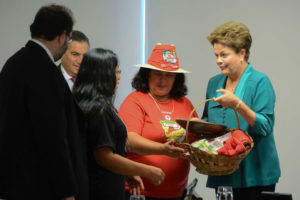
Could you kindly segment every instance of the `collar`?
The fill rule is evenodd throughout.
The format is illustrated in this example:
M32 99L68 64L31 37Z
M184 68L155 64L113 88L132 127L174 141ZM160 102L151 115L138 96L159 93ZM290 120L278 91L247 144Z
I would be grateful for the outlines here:
M245 89L246 85L247 86L248 79L250 76L253 70L253 68L249 62L246 68L237 85L235 92L234 92L236 96L240 98L241 99L242 99L246 90Z
M62 73L66 80L69 80L73 77L69 75L66 71L62 64L60 64Z
M41 46L46 52L50 58L53 62L55 64L54 58L49 49L41 42L35 39L32 39L30 40Z
M245 92L245 88L247 84L248 79L251 74L253 70L253 68L249 62L241 77L238 83L234 92L235 95L241 99L243 98ZM228 76L223 76L219 82L216 84L218 84L217 88L224 88L227 77ZM222 95L222 93L216 93L216 97L218 97Z

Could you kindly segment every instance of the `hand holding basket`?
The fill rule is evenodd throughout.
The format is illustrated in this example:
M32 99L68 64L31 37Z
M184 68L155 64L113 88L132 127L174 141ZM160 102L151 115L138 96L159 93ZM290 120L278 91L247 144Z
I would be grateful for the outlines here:
M209 175L215 176L226 175L231 174L238 169L240 163L247 155L253 147L253 141L250 135L245 131L243 131L247 137L248 136L251 141L251 147L243 153L236 155L232 157L221 155L214 154L200 149L193 146L189 143L188 134L186 134L185 140L177 145L188 150L188 154L189 153L187 157L196 168L199 173ZM222 135L228 132L232 132L236 130L240 130L238 116L235 110L234 110L237 120L238 129L227 129L227 127L223 125L205 122L200 122L190 121L192 115L196 109L198 107L202 104L214 99L207 99L197 104L191 112L187 121L181 119L175 120L184 128L185 128L187 133L190 131L200 134L200 138L204 138L209 139L217 137Z

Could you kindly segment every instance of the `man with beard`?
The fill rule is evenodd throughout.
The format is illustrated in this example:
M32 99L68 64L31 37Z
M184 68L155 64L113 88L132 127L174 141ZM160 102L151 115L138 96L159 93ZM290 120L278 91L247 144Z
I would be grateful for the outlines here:
M88 185L86 165L86 156L84 144L84 136L80 122L81 114L61 73L54 62L60 59L66 50L73 26L72 12L68 8L53 4L40 7L30 28L32 38L27 44L11 57L7 61L0 74L0 163L0 198L11 200L33 200L37 199L50 200L58 199L71 200L83 200L88 199Z

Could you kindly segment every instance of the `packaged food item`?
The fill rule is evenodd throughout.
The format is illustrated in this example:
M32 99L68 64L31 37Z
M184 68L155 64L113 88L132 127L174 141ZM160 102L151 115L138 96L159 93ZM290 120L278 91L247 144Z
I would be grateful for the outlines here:
M218 150L223 147L224 143L227 139L231 137L231 132L229 132L225 134L216 138L207 140L208 139L204 139L196 141L191 144L193 147L198 148L204 151L209 152L214 154L218 154Z
M167 141L168 141L172 140L176 142L181 142L185 139L186 133L186 132L180 125L175 122L171 121L167 121L161 120L160 122L164 131Z

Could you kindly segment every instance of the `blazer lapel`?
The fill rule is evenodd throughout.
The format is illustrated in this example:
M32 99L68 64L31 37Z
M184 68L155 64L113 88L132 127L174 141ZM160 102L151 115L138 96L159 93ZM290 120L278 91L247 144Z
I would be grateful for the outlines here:
M248 84L248 79L250 76L253 70L253 69L250 63L249 63L244 72L242 76L239 81L234 93L235 93L235 95L241 99L243 99L244 94L246 90L247 82Z

